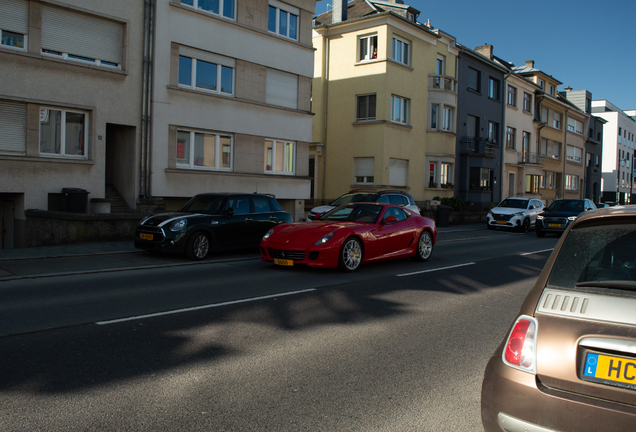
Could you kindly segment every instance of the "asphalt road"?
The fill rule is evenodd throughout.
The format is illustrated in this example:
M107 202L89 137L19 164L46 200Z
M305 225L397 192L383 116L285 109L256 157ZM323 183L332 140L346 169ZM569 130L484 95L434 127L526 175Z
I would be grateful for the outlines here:
M94 263L84 257L78 267L60 258L52 268L50 260L9 270L17 277L0 283L0 429L8 431L110 430L293 431L480 431L479 394L485 363L507 330L520 305L558 239L480 230L458 230L442 233L430 261L421 263L402 260L363 266L357 273L278 267L262 262L251 251L219 256L198 264L179 258L136 253L105 256Z

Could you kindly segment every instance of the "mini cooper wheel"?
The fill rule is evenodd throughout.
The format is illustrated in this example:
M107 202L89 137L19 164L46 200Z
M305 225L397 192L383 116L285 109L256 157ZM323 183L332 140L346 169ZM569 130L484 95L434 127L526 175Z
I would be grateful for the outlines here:
M416 261L427 261L430 257L432 253L433 249L433 241L430 232L424 230L420 235L417 244L416 252L412 259Z
M207 234L203 232L197 232L189 239L186 248L186 254L187 258L194 260L200 260L206 257L210 250L210 240Z
M360 265L362 261L363 253L362 246L359 240L353 237L349 237L344 243L341 249L339 259L339 268L344 271L349 272L355 271Z
M529 232L530 226L530 222L529 218L525 218L521 225L519 229L521 231L519 232L525 233Z

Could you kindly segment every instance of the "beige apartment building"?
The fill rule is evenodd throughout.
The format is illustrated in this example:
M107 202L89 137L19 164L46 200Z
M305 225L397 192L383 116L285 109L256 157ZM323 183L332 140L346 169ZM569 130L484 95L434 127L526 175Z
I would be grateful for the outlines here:
M417 22L418 10L399 1L342 1L334 1L334 9L316 17L314 24L313 46L316 50L312 102L312 109L315 114L310 164L315 181L312 192L316 202L329 202L351 189L399 189L409 192L418 203L439 196L452 196L456 155L455 149L457 96L456 59L459 50L453 37L441 31Z

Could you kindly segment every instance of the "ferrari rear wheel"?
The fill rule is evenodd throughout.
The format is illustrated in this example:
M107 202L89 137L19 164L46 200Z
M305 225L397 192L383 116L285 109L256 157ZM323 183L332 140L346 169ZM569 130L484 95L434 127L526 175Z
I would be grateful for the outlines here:
M425 230L420 234L415 255L412 258L417 261L427 261L430 257L432 253L433 249L433 241L431 235L428 231Z
M339 263L339 268L344 271L349 272L355 271L360 265L362 261L363 253L362 246L359 240L353 237L349 237L345 242L340 252Z

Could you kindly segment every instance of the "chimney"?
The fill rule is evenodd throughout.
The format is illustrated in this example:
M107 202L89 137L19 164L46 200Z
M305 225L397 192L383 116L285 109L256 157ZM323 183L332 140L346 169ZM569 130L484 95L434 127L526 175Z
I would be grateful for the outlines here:
M574 90L569 86L563 90L567 91L569 91L567 92Z
M526 67L533 69L534 69L534 60L527 60L525 63Z
M493 46L488 44L484 44L484 45L476 47L475 50L476 51L489 59L493 59Z
M332 24L340 23L347 20L347 0L333 0L332 15Z

